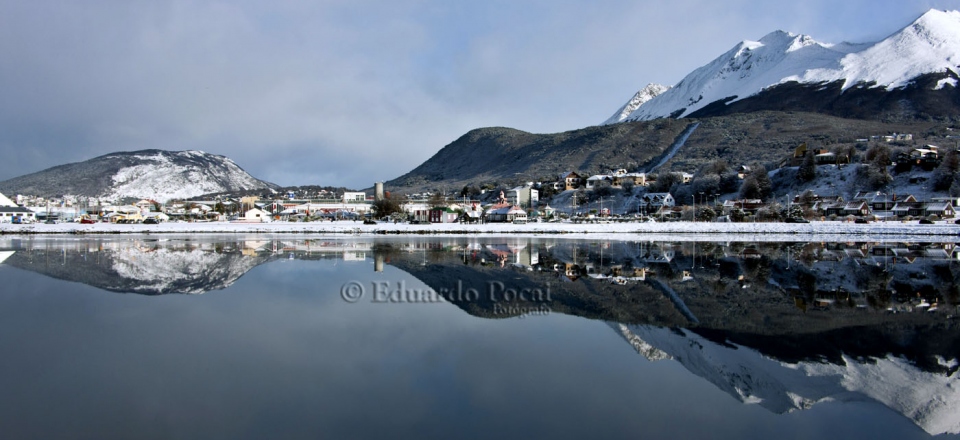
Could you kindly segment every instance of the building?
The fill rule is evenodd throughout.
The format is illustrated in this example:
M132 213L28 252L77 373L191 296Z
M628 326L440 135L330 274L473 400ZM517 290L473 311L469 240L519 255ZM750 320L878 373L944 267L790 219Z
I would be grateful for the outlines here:
M241 216L238 218L237 222L244 223L262 223L271 222L270 213L257 208L254 208L247 211Z
M429 221L431 223L455 223L459 221L460 217L460 213L457 211L448 207L442 207L444 208L437 207L428 211Z
M527 207L535 207L538 205L539 197L539 191L530 185L520 186L507 191L505 195L508 204Z
M525 211L518 206L506 204L507 205L495 205L488 210L485 215L486 222L503 222L526 221L527 215Z
M578 189L583 184L583 180L581 176L575 172L564 172L559 177L559 181L561 184L561 189L565 191L568 190Z
M646 207L648 212L653 212L664 206L669 207L675 206L675 201L673 197L670 193L648 193L641 196L642 204Z

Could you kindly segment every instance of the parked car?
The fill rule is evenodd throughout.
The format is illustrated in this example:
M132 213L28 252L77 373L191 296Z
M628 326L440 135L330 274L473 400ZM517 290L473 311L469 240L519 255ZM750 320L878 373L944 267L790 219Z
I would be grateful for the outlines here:
M796 217L789 217L784 220L784 223L809 223L809 221L805 219Z
M97 220L96 219L88 218L81 218L79 222L79 223L84 224L93 224L97 223Z
M161 222L155 218L147 218L142 221L143 224L158 224Z
M870 222L865 219L861 218L856 218L858 219L855 219L854 223L863 224L869 223Z
M920 221L919 219L919 224L933 224L934 222L930 220L926 219L921 219Z

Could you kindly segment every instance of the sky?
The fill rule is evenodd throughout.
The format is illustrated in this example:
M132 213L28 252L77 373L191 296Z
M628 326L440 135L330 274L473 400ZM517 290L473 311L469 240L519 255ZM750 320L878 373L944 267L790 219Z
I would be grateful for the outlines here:
M362 189L406 173L473 128L504 126L535 133L555 133L601 124L648 82L671 85L744 40L757 40L775 29L804 34L826 43L877 41L905 26L929 9L959 9L957 0L813 0L801 2L674 0L428 0L126 1L0 0L0 181L66 163L77 162L113 152L148 149L199 150L228 157L256 177L282 185L328 185Z

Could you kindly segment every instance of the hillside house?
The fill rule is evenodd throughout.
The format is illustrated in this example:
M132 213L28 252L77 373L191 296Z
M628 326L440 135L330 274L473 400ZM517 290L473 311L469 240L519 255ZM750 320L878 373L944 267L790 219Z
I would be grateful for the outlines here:
M630 182L634 185L639 186L648 186L650 182L646 173L626 173L619 175L613 175L613 186L617 187L621 187L626 182Z
M733 210L739 209L745 213L752 214L756 213L761 208L765 206L765 205L761 199L741 199L739 200L725 200L722 206L722 211L724 215L729 215Z
M586 179L586 190L592 190L602 185L606 182L612 185L613 178L609 175L594 175Z
M578 189L583 184L583 180L581 176L575 172L566 172L559 175L559 182L562 184L560 189L565 191L568 190Z
M663 207L673 207L676 205L675 200L670 193L646 193L641 198L641 206L644 207L646 212L657 212Z
M524 186L520 186L506 191L505 195L507 203L518 206L533 207L537 207L539 200L539 191L531 185L526 185Z

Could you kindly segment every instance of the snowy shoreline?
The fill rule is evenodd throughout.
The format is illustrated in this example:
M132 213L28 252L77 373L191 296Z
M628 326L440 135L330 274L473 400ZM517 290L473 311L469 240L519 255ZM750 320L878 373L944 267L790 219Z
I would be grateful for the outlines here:
M717 236L764 236L766 242L782 237L792 242L805 237L823 239L829 236L839 240L876 238L887 239L898 237L935 237L939 240L960 235L960 225L944 222L928 225L895 222L860 224L832 221L818 221L807 223L731 223L679 222L649 223L626 222L622 223L536 223L522 224L500 223L476 224L440 224L414 225L406 223L381 223L370 225L349 221L335 222L307 222L235 223L222 222L200 223L164 223L155 225L98 223L94 224L65 223L59 224L0 224L0 235L71 234L75 235L122 234L247 234L392 235L587 235L593 237L599 235L662 235L673 240L677 234L687 239L697 236L716 240Z

